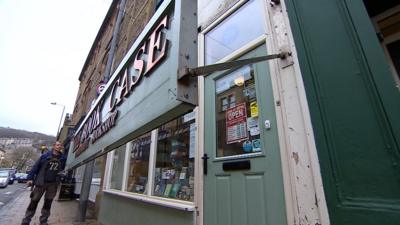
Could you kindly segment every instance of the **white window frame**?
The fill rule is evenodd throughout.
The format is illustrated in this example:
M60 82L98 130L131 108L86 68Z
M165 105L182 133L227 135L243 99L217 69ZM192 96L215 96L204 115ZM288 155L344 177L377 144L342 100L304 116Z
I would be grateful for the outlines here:
M206 34L217 26L226 19L232 14L238 10L245 4L249 1L247 0L239 0L236 4L224 13L199 33L199 65L204 67L205 63L205 38ZM260 44L265 42L270 28L269 28L265 22L263 25L265 29L266 33L261 35L245 45L229 54L217 61L212 64L215 64L225 62L244 54L256 46L260 45ZM267 12L265 7L263 7L263 15L267 18ZM254 0L259 1L261 0Z
M132 143L132 140L126 143L124 163L122 186L121 190L113 189L110 186L113 165L113 155L115 154L115 150L113 150L107 154L106 169L104 180L103 192L132 199L138 201L167 207L185 211L196 211L196 207L198 199L197 194L200 190L198 185L200 181L198 177L199 171L197 164L199 164L198 146L199 144L198 140L199 130L196 128L195 150L196 154L194 160L195 171L194 174L195 179L194 192L194 201L192 202L169 198L165 198L157 196L153 196L154 174L154 169L156 161L158 128L151 131L151 140L149 160L148 178L147 187L148 185L147 193L144 194L131 192L127 192L127 186L128 174L130 163L130 151ZM195 112L195 123L197 128L199 125L199 115L197 107L192 111Z

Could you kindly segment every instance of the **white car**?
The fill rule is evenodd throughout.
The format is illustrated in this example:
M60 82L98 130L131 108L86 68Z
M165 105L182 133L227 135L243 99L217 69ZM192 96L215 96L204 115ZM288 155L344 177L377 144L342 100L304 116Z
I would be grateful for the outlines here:
M9 180L10 179L9 172L7 171L0 171L0 187L3 187L4 188L8 186Z

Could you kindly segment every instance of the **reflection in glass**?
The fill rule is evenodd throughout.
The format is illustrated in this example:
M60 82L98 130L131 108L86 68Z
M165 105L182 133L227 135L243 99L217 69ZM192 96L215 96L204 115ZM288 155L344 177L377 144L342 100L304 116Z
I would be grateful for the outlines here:
M157 196L177 199L189 201L193 201L194 191L194 162L195 136L196 128L193 113L190 113L171 121L161 126L158 131L155 176L153 195Z
M151 140L151 134L150 132L135 139L131 142L130 157L130 161L128 173L128 184L127 191L132 192L146 194L148 189L147 182L148 184L148 171Z
M261 1L251 0L210 31L205 36L205 64L213 64L248 43L265 33L265 27L263 23L263 15L262 11L263 7Z
M222 77L216 81L216 108L217 152L217 157L231 156L252 153L261 151L260 132L258 117L258 108L254 76L254 71L250 66L246 66Z
M122 190L122 186L123 174L124 166L126 145L123 145L114 150L114 151L112 159L112 167L111 180L110 187L111 189Z

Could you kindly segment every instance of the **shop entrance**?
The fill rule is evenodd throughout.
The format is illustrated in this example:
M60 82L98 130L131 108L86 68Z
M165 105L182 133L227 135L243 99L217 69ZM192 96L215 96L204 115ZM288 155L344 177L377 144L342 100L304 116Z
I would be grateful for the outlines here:
M204 224L227 225L262 225L287 224L285 211L283 186L277 130L271 81L267 62L263 62L249 65L231 71L213 73L205 78L205 134L204 139ZM266 46L262 45L239 59L256 57L266 55Z

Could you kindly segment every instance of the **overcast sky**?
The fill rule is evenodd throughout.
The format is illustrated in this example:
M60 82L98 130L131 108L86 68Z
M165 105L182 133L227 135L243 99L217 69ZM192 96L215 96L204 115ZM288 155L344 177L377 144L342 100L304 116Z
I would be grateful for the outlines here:
M72 113L79 83L78 78L87 56L102 22L111 3L111 0L0 0L0 126L39 132L55 136L64 106L49 104L53 101L66 106L65 113Z

